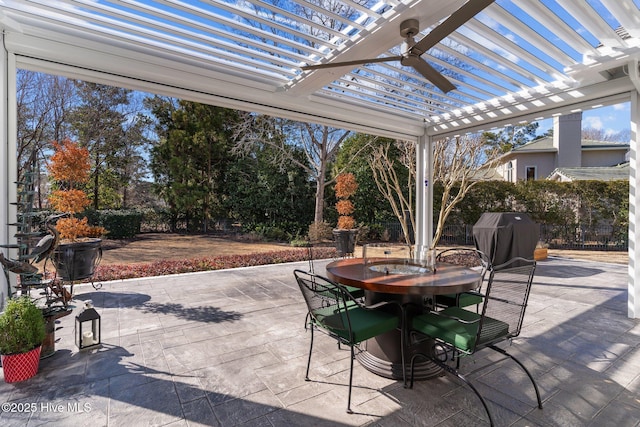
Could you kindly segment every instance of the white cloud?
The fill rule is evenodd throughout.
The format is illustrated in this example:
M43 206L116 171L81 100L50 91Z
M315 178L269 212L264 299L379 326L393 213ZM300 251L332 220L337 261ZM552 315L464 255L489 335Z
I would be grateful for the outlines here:
M602 120L600 116L590 116L588 117L583 117L583 127L597 129L601 129L603 128L603 124Z

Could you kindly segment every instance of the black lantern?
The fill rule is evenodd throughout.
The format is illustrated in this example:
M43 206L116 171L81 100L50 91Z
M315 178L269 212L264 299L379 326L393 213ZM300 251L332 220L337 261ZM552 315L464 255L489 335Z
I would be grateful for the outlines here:
M99 346L101 342L101 320L100 316L92 306L90 301L85 303L85 308L75 319L75 338L76 346L81 350L92 348Z

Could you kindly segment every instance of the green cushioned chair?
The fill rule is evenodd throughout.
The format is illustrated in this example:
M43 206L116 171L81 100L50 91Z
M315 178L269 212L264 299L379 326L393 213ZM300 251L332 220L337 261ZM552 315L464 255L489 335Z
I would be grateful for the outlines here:
M383 302L370 306L366 306L348 292L345 287L321 276L295 269L294 275L307 305L308 311L307 317L311 336L308 361L305 379L309 382L309 371L313 346L314 330L321 329L340 343L348 345L351 351L349 386L347 412L352 414L351 405L351 399L353 368L353 363L355 356L354 348L361 342L390 331L403 328L403 314L402 307L396 302ZM401 352L402 364L404 367L404 340L401 338ZM406 382L403 369L403 380Z
M534 386L538 407L542 410L542 405L539 390L532 376L521 362L496 344L516 337L520 333L535 270L535 261L522 258L515 258L491 270L484 294L476 294L482 301L482 309L479 314L456 306L415 316L408 327L412 345L428 340L433 342L433 350L430 354L416 353L411 357L410 380L410 387L413 387L413 380L415 360L420 357L428 359L450 373L455 375L472 389L484 406L490 422L493 427L493 419L486 402L479 392L460 372L460 357L471 355L485 348L489 348L511 358L524 370Z
M491 268L489 259L483 252L473 248L466 248L450 248L438 253L436 258L437 262L444 262L456 265L462 265L476 269L481 273L481 280L478 284L476 291L480 290L484 282L487 271ZM482 297L475 292L470 293L450 294L440 295L436 296L435 302L437 307L461 307L478 306L483 303Z

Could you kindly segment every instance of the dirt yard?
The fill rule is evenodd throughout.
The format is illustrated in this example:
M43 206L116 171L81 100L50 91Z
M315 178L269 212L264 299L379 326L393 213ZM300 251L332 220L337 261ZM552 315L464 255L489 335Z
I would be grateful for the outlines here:
M131 240L112 240L104 239L103 244L103 253L101 265L143 263L164 260L188 259L208 256L225 255L237 255L275 251L290 248L288 244L267 243L216 237L208 235L191 235L156 233L142 234Z
M289 248L289 244L279 243L267 243L218 237L207 235L192 235L152 233L148 234L142 234L131 240L103 240L103 257L101 265L143 263L159 260L184 259L220 255L234 255L282 250ZM614 263L623 264L628 264L627 252L558 250L550 249L549 256L554 256Z

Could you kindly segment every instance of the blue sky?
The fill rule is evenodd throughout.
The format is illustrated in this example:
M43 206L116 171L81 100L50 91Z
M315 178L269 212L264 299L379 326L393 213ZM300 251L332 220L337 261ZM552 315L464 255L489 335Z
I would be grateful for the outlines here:
M591 110L583 111L582 128L591 128L604 130L606 134L617 133L621 131L630 129L630 103L627 102L605 107L595 108ZM553 127L552 119L546 119L539 122L540 125L538 133L540 134Z

